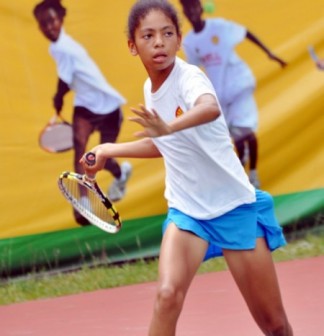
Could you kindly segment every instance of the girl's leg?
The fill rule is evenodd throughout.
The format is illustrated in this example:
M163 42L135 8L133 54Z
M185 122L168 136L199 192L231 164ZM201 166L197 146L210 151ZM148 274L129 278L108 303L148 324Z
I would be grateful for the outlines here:
M74 154L74 166L75 172L82 174L84 173L82 166L79 161L84 153L85 153L87 144L90 136L94 130L94 127L90 121L84 115L84 108L76 107L74 112L73 119L73 132Z
M79 107L75 107L74 111L73 120L73 133L74 155L74 168L75 172L82 174L84 173L82 166L79 161L86 150L86 146L89 138L94 129L93 125L90 122L86 117L85 113L83 108ZM90 225L89 221L85 218L77 211L73 208L74 217L77 223L81 225Z
M149 330L149 336L174 336L176 332L176 326L184 301L188 289L192 280L204 257L208 246L207 242L189 232L180 230L172 223L168 227L163 237L160 253L159 264L159 276L157 292L154 305L153 315Z
M248 146L249 154L249 160L250 170L257 170L258 147L258 143L256 135L252 129L246 128L237 127L233 127L231 130L238 156L243 166L244 166L245 162L244 163L245 155L245 144L249 145Z
M258 150L258 141L255 133L251 132L249 136L247 138L247 143L249 150L249 179L252 184L256 188L260 188L260 183L258 177L257 170Z
M237 154L243 166L244 166L245 162L244 163L245 149L245 139L243 138L242 140L242 138L238 140L234 140L235 147L237 152Z
M234 278L242 294L253 317L258 325L265 335L270 336L292 336L293 332L286 316L282 301L278 282L273 261L269 250L264 239L260 237L257 241L257 247L253 250L245 251L223 250L225 259Z
M249 156L249 181L253 184L255 188L259 188L260 184L257 173L258 146L257 136L251 128L243 127L231 127L230 131L236 147L237 154L243 166L247 165L246 164L246 159L245 155L246 145L248 146Z
M117 110L107 115L102 116L99 120L101 121L98 124L98 129L100 133L100 143L115 143L118 137L123 119L122 113L121 109L117 109ZM120 178L122 173L121 168L118 162L113 158L107 159L104 168L110 172L116 179Z
M248 145L249 149L249 158L250 170L256 170L257 168L258 150L258 143L256 135L253 131L247 138Z

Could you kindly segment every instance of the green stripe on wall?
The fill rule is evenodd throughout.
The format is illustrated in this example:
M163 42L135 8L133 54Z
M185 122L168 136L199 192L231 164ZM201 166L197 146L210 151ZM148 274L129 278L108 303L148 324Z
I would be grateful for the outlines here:
M323 213L324 207L324 188L320 189L317 189L294 193L285 194L274 196L274 201L276 213L280 223L282 226L291 225L304 219L315 216L313 214L319 214Z
M64 267L68 264L79 264L85 262L93 261L104 258L107 263L113 263L148 257L154 257L158 255L162 233L161 228L165 215L156 216L125 221L122 230L117 234L108 234L92 225L78 228L59 231L42 234L24 236L0 240L0 260L1 276L6 277L21 273L25 273L42 269L55 269Z
M56 270L66 267L70 268L74 265L79 265L83 263L96 262L114 263L158 256L162 233L161 228L165 214L155 216L124 221L122 230L116 235L108 234L93 226L89 226L41 234L23 236L0 240L0 277L7 277L42 270ZM274 196L275 210L280 224L287 233L305 227L310 226L320 220L323 225L324 201L324 189L317 189L308 191Z

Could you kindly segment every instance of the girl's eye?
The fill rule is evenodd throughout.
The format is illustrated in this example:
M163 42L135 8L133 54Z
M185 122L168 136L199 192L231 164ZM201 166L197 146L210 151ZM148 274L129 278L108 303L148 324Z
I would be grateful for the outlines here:
M165 36L170 37L174 35L175 34L171 31L168 32L167 33L166 31Z
M150 34L146 34L142 37L146 40L150 39L152 35Z

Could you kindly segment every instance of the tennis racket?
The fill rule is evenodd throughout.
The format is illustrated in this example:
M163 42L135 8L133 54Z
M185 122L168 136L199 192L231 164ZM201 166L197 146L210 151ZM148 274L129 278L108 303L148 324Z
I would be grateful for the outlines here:
M81 175L81 174L66 171L61 174L58 180L58 186L63 195L81 215L87 219L92 224L109 233L116 233L122 228L122 222L119 213L109 199L104 194L99 187L94 176ZM95 153L89 152L85 155L85 159L88 165L95 165Z
M46 151L52 153L58 153L67 151L73 148L73 132L72 125L63 119L62 117L55 114L50 120L40 133L39 138L39 146Z
M315 63L316 63L320 60L319 59L316 53L315 52L314 47L312 46L308 46L308 49L310 56Z

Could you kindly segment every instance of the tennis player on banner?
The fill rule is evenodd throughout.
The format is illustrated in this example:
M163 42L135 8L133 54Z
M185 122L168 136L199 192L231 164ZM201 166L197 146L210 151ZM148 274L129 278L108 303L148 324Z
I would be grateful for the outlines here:
M87 174L94 174L105 166L106 160L115 157L151 158L163 157L166 169L165 194L168 204L168 214L163 227L163 235L159 260L159 276L152 317L148 336L175 336L178 319L182 310L186 295L193 278L202 262L207 259L223 255L255 321L265 335L289 336L293 334L284 309L271 252L286 243L281 229L275 217L272 196L252 186L236 154L212 84L203 72L196 66L190 65L176 56L181 44L181 35L177 14L173 6L166 0L138 0L131 8L128 19L128 43L131 54L140 58L148 74L144 87L145 104L132 109L136 116L129 118L144 128L134 134L141 139L130 142L114 144L102 144L93 148L97 160L95 166L87 166L84 156L81 161Z
M256 84L254 76L247 63L243 61L235 51L236 46L245 40L250 41L264 52L270 60L277 62L282 67L286 66L286 62L274 54L264 43L245 27L235 22L226 19L214 17L203 19L203 7L200 0L180 0L185 15L193 27L183 39L183 46L187 61L198 66L202 66L212 83L215 89L239 157L243 165L247 166L246 162L248 161L248 173L250 181L257 189L261 186L257 170L258 158L258 141L257 137L258 117L258 110L254 95Z
M71 90L75 92L73 122L73 139L75 155L74 162L75 172L79 173L83 171L78 159L86 150L87 143L91 134L95 131L100 131L100 142L115 142L119 134L123 118L121 107L126 101L106 80L97 66L83 47L64 31L63 25L67 10L62 5L60 0L44 0L35 6L33 13L44 36L51 41L49 50L57 65L58 80L57 89L54 99L54 107L59 115L62 109L65 95ZM111 158L106 161L105 168L114 176L114 180L108 191L108 197L115 202L123 198L128 180L132 170L130 163L124 162L120 165L115 159ZM85 225L89 222L75 212L76 221L80 224Z

